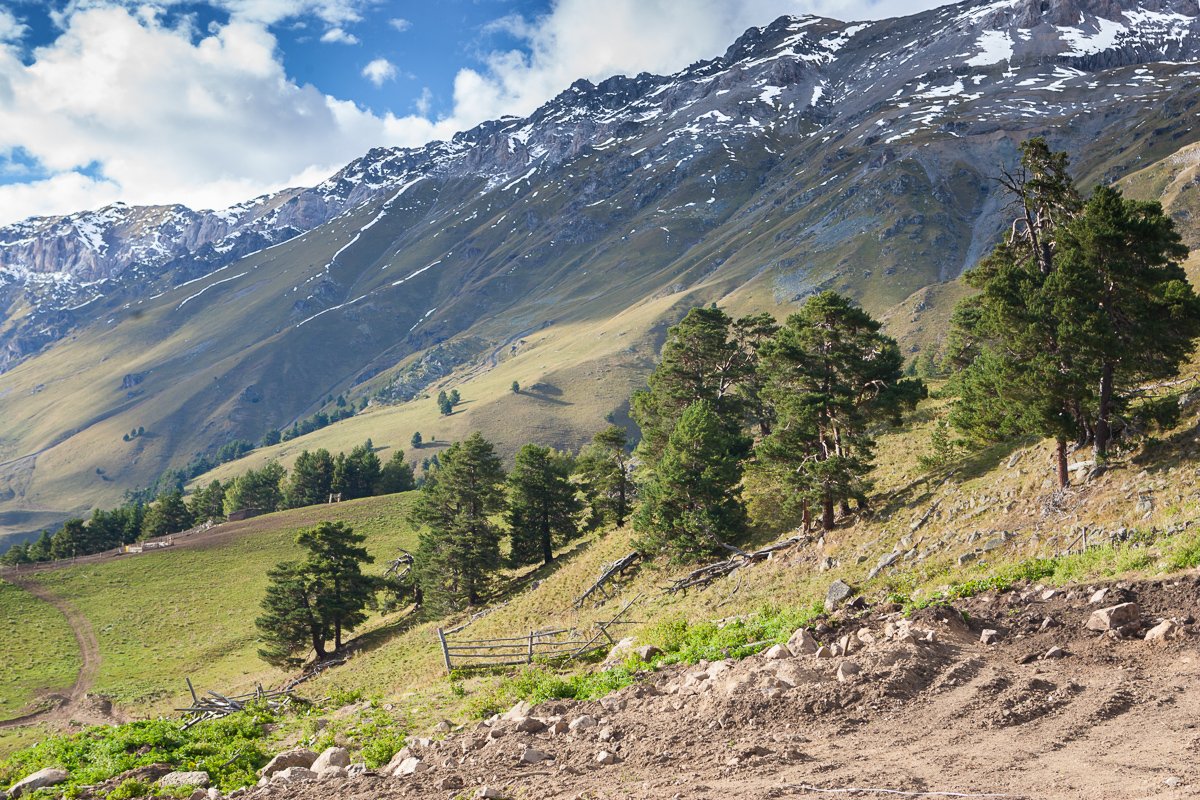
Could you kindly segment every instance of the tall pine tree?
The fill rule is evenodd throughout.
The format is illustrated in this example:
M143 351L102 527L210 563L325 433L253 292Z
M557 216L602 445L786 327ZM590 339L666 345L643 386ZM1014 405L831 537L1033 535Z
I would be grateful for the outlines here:
M508 501L507 520L510 527L511 550L510 561L521 566L540 560L547 565L552 561L554 547L577 537L579 532L577 516L583 508L576 495L576 486L568 479L572 469L572 459L547 447L527 443L517 452L513 469L508 478Z
M599 524L606 521L622 527L628 517L635 491L631 476L628 452L628 438L625 430L619 426L613 425L596 434L591 443L584 448L576 462L576 472L590 504L592 524Z
M425 527L421 534L417 560L419 567L418 579L426 606L441 613L480 603L485 596L493 573L500 565L500 530L490 518L504 509L504 471L492 445L477 432L463 441L454 443L439 456L437 467L429 472L414 508L414 518Z

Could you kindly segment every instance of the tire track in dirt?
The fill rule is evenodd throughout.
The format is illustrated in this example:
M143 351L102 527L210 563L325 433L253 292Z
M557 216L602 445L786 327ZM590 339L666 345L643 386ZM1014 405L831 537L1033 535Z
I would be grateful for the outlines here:
M0 729L14 728L39 721L52 715L61 716L66 714L83 699L94 683L101 663L101 656L97 639L90 623L72 604L55 594L38 582L29 578L10 574L2 579L50 604L63 614L72 630L79 648L81 657L81 666L68 696L62 704L0 722Z

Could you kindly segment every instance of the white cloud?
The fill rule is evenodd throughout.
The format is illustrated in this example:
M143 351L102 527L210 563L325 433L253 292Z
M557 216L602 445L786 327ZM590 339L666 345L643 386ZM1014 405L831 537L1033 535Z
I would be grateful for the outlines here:
M394 80L397 74L397 68L385 58L377 58L368 63L363 69L361 74L377 87L380 87L385 81Z
M168 28L154 18L137 18L125 9L109 7L77 12L62 35L51 45L33 50L31 64L23 64L13 47L0 46L0 155L21 147L54 176L38 183L0 185L0 224L36 213L67 212L119 199L132 203L182 202L196 208L221 207L270 189L313 183L376 145L447 135L453 132L426 120L398 120L389 115L381 117L288 79L279 60L275 38L260 24L236 20L197 40L189 28ZM84 177L82 169L101 177Z
M389 25L399 32L403 33L411 29L412 23L410 20L402 18L393 18L389 20Z
M360 21L365 8L370 5L371 0L207 0L208 5L226 12L241 21L255 22L269 25L288 19L306 16L314 16L332 27ZM194 0L157 0L151 3L146 0L70 0L63 10L51 13L61 27L66 27L71 17L80 11L117 7L124 7L132 11L156 7L172 7L190 4Z
M29 28L19 20L8 10L0 8L0 43L18 42L23 39Z
M333 27L325 32L319 40L324 43L337 43L351 45L359 44L359 38L340 27Z

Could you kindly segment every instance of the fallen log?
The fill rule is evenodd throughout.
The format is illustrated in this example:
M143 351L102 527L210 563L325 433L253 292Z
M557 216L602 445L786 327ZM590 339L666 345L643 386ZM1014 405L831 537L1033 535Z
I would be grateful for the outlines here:
M790 538L749 553L730 547L735 553L728 559L703 566L672 582L665 590L669 595L697 586L707 585L718 578L731 574L743 566L764 560L774 552L792 547L805 541L809 538L803 535Z
M599 591L607 598L607 594L603 588L605 584L615 577L621 575L628 569L642 559L640 552L634 551L606 566L600 576L575 602L574 607L578 609L595 593Z

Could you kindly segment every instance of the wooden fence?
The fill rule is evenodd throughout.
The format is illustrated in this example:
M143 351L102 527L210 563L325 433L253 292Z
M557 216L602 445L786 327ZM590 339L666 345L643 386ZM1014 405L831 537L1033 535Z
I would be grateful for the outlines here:
M615 642L608 629L614 625L629 624L620 619L641 595L628 602L611 620L595 623L590 635L573 628L531 630L524 636L468 640L452 640L442 628L436 629L448 673L458 669L474 669L531 664L536 660L552 660L576 658L609 646Z

